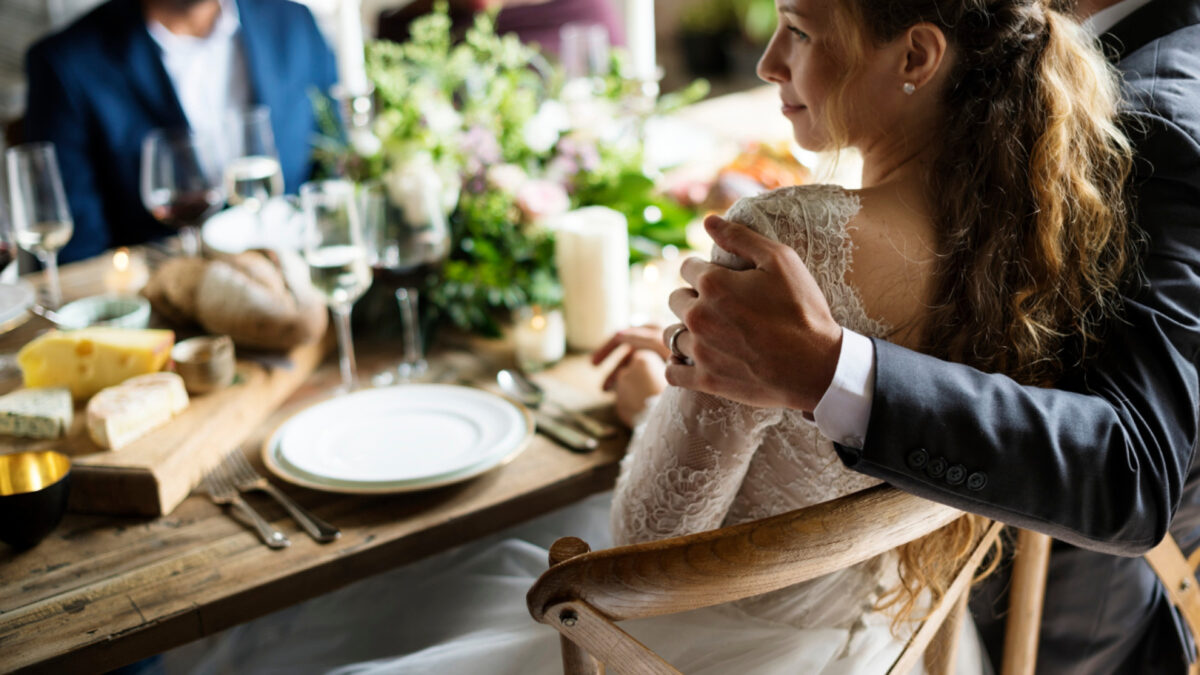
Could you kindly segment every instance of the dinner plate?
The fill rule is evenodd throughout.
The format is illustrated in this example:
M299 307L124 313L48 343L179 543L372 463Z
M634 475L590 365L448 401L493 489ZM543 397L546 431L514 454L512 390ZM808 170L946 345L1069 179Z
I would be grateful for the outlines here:
M26 281L19 281L14 284L0 283L0 329L23 316L28 308L33 305L35 298L35 293L31 284Z
M300 249L303 226L301 215L285 197L269 199L263 207L261 224L253 212L242 206L235 206L215 214L205 222L202 228L202 236L205 246L212 250L223 253L234 254L257 248L296 250Z
M446 385L411 384L362 391L329 400L302 411L283 424L263 445L264 464L273 472L289 482L319 490L365 494L380 494L427 489L466 480L510 461L526 447L533 434L533 421L527 410L508 399L476 389Z

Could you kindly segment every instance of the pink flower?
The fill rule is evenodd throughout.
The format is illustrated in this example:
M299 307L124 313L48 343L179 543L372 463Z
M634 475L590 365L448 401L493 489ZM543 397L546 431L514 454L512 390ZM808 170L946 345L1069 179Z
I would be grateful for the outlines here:
M527 180L517 190L515 198L516 204L527 222L536 222L544 218L557 215L566 212L570 206L570 202L567 192L560 184L546 180Z

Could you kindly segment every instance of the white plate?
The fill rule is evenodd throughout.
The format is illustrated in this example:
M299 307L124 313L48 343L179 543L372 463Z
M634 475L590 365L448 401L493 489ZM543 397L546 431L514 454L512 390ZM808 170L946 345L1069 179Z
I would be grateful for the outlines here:
M0 284L0 327L22 317L27 309L34 304L35 292L31 284L26 281L19 281L14 284Z
M205 246L217 252L233 254L256 248L295 250L300 249L303 226L301 214L283 197L268 200L263 208L261 226L253 213L242 206L232 207L214 215L206 221L202 228L202 236Z
M390 493L431 488L471 478L512 459L523 450L533 436L533 423L528 411L505 398L471 388L442 385L403 385L359 392L332 399L302 411L279 428L265 444L263 454L265 465L287 481L316 489L360 493Z

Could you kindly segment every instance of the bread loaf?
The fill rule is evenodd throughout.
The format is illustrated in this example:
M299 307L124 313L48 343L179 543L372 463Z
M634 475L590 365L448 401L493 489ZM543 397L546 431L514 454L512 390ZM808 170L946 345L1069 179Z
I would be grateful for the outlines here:
M327 325L326 306L309 281L307 268L297 254L287 252L253 251L214 260L191 258L171 260L160 268L143 291L155 310L171 321L187 320L195 322L210 333L229 335L239 347L272 350L288 350L300 344L314 340L323 334Z

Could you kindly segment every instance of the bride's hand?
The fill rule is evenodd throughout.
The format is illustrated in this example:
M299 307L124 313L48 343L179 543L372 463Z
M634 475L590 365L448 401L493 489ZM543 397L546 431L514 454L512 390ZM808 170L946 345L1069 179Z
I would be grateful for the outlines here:
M598 365L617 349L624 348L628 350L608 375L603 385L604 391L614 391L616 395L616 411L622 422L631 427L645 408L649 399L661 393L667 385L665 377L665 359L670 355L660 338L661 330L658 326L641 326L620 331L592 355L593 364Z

